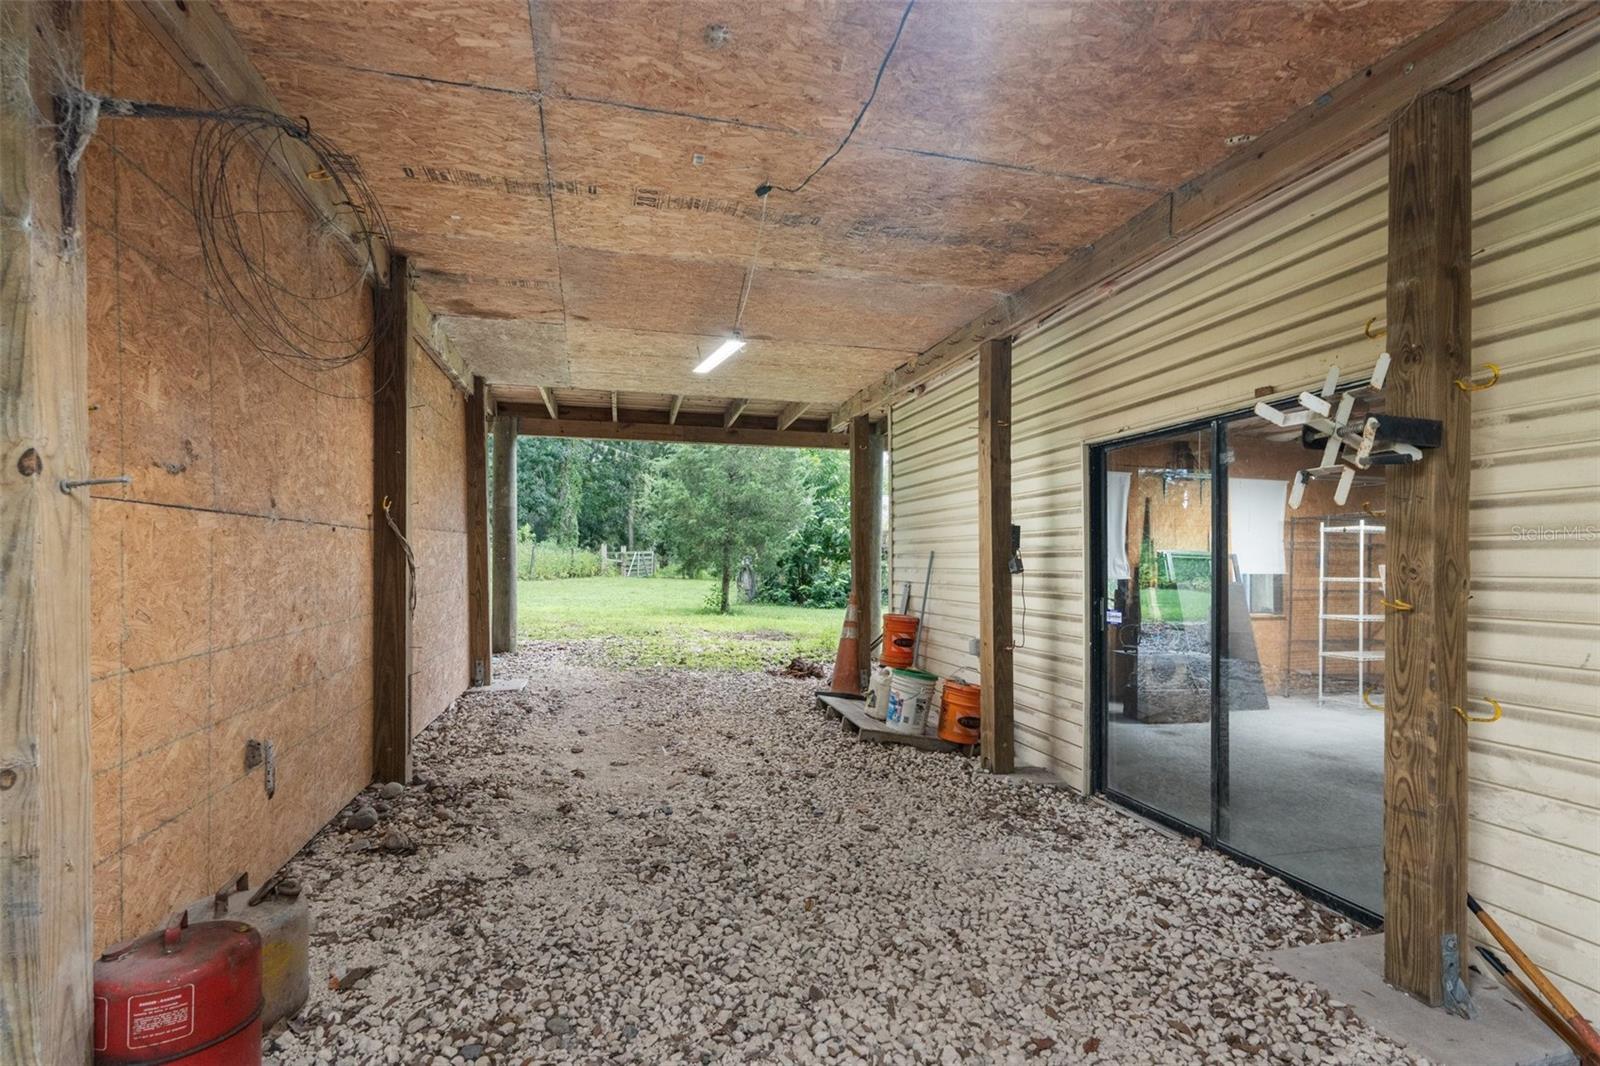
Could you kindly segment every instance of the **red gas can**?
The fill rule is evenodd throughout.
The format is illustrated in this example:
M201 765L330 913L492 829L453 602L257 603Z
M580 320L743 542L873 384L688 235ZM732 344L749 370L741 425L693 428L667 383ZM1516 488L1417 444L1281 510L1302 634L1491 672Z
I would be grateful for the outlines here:
M95 967L95 1063L99 1066L147 1066L176 1062L187 1066L248 1066L261 1063L261 941L258 932L242 922L208 921L189 925L186 912L165 929L106 951Z

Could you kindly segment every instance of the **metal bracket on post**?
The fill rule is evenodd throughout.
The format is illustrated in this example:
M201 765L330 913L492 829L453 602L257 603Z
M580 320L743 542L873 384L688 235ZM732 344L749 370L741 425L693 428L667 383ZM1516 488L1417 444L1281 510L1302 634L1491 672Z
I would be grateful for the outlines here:
M1455 933L1444 933L1441 938L1442 968L1442 1006L1449 1012L1470 1020L1476 1018L1478 1012L1461 974L1461 963L1458 939Z

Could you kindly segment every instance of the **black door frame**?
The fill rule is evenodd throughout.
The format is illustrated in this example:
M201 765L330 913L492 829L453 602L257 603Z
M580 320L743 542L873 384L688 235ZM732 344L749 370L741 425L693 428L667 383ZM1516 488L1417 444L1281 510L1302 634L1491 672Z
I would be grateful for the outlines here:
M1189 421L1089 445L1089 588L1090 669L1088 673L1091 726L1090 790L1150 820L1190 836L1196 834L1205 845L1242 863L1280 878L1318 902L1373 928L1382 927L1381 915L1237 849L1223 840L1228 802L1228 772L1227 715L1223 706L1222 661L1228 630L1226 583L1229 572L1227 525L1227 425L1253 413L1248 409ZM1107 786L1106 779L1109 727L1106 696L1105 627L1106 593L1104 495L1105 455L1114 448L1202 430L1210 436L1212 581L1211 586L1211 672L1210 816L1208 827L1196 827Z

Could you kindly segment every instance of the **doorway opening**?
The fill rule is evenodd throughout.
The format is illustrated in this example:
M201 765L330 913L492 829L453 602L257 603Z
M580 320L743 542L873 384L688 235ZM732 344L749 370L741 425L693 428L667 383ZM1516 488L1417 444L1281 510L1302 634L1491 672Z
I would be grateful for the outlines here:
M1372 923L1382 911L1383 721L1382 717L1384 546L1382 475L1376 470L1359 472L1345 504L1335 504L1333 480L1312 480L1298 509L1287 506L1295 471L1318 463L1299 435L1239 413L1104 444L1091 450L1094 786L1118 803L1197 835L1208 844L1281 875L1343 911Z

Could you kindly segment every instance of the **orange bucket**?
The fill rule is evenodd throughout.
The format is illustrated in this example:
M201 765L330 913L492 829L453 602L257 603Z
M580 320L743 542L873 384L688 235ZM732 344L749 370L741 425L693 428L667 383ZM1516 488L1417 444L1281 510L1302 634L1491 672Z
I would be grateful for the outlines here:
M938 734L940 738L953 743L964 745L977 744L980 739L981 709L981 687L952 679L947 679L944 685Z
M883 617L883 642L879 661L886 666L898 668L910 668L913 664L913 654L918 626L917 616L887 613Z

